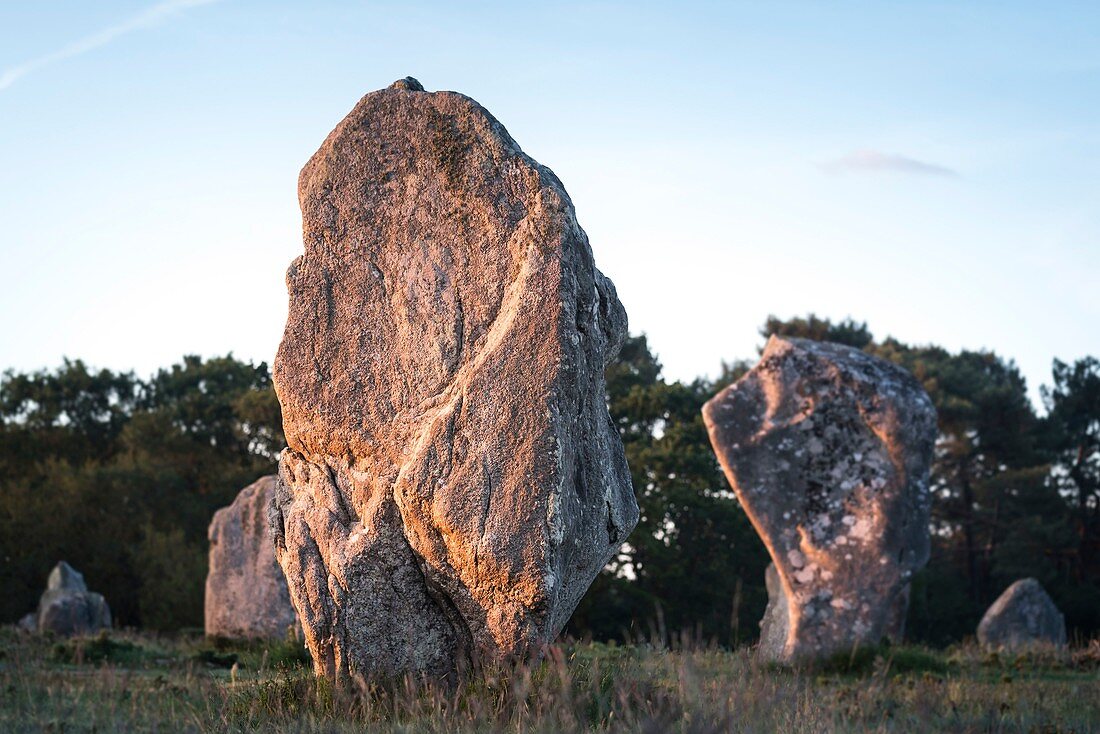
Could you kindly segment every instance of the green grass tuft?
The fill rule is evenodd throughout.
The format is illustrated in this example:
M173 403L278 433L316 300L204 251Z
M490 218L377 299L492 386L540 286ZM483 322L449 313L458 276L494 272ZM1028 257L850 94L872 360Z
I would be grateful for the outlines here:
M849 652L838 653L815 665L811 666L813 670L823 674L866 676L878 672L907 673L948 673L951 663L941 655L927 649L912 647L882 645L859 648Z
M50 659L55 662L67 664L95 664L107 662L122 666L131 666L145 662L151 657L150 651L140 645L125 639L114 639L105 631L94 637L77 637L59 642L53 645L50 652Z

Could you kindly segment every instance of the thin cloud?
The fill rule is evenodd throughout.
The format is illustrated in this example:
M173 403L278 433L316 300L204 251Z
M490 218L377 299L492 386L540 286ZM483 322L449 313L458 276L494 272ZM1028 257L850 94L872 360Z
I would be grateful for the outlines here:
M220 0L166 0L147 8L119 24L107 28L77 41L49 54L29 60L11 67L0 73L0 91L5 90L21 78L42 68L83 54L106 45L123 35L152 26L174 15L194 7L213 3Z
M950 168L899 155L872 150L858 150L824 164L820 167L828 173L869 173L886 172L955 178L959 176L958 172Z

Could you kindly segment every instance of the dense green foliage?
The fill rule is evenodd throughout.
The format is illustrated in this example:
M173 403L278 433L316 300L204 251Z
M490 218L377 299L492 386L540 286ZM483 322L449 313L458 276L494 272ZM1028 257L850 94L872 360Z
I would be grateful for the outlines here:
M13 620L35 607L49 571L58 560L67 559L84 574L90 588L105 594L117 624L169 629L202 624L202 599L206 567L206 529L214 510L231 502L239 489L274 468L274 458L282 446L281 418L266 366L245 364L229 356L205 361L193 356L143 382L130 373L92 372L81 361L67 361L56 371L5 375L0 392L0 556L3 560L1 583L7 592L0 599L0 619Z
M607 369L610 412L620 427L640 509L640 522L620 554L585 597L570 624L570 631L577 635L591 634L595 639L645 639L683 633L724 644L754 639L767 599L763 581L768 554L732 494L713 454L701 415L702 406L718 386L702 380L669 383L660 378L661 367L649 349L645 336L629 338L617 362Z
M227 357L204 361L192 356L146 380L66 361L56 372L6 373L0 387L0 579L8 593L0 601L0 619L12 621L34 607L48 571L61 558L74 563L94 589L105 594L119 624L164 629L201 625L207 525L214 510L229 503L239 489L272 469L283 442L279 410L266 368ZM1009 583L1025 575L1039 578L1065 613L1072 635L1095 636L1100 629L1100 362L1089 357L1068 365L1055 361L1042 416L1028 400L1025 383L1014 363L990 352L960 352L875 339L864 323L770 318L760 332L838 341L893 361L912 371L933 398L939 412L940 436L933 473L933 557L915 582L908 631L915 640L939 645L971 635L983 610ZM632 337L608 372L608 404L622 434L641 510L640 525L580 605L568 631L600 640L687 636L727 645L754 640L767 597L762 582L767 555L719 470L701 420L702 403L752 365L747 360L726 364L716 380L667 381L644 336Z

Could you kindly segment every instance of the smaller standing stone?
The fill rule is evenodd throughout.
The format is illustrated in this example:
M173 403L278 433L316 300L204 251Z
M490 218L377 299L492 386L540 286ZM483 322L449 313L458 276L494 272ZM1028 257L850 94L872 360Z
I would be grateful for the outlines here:
M1061 647L1066 644L1066 634L1064 618L1050 597L1035 578L1026 578L1015 582L992 604L983 617L977 629L978 640L985 648L1015 650L1048 646Z
M275 557L274 544L267 517L268 507L274 492L276 476L265 476L242 490L231 505L216 512L208 530L210 544L209 565L205 596L205 631L207 635L231 638L282 638L298 621L291 603L285 577Z
M88 591L83 576L64 561L62 561L50 572L47 589L40 599L36 620L36 627L39 632L51 632L58 635L68 636L93 633L111 626L110 611L102 595Z
M755 368L707 402L702 411L710 439L726 477L774 561L766 577L769 599L757 652L764 658L781 662L813 661L902 635L911 578L929 560L929 472L936 434L936 414L932 402L913 376L898 366L843 345L772 336Z

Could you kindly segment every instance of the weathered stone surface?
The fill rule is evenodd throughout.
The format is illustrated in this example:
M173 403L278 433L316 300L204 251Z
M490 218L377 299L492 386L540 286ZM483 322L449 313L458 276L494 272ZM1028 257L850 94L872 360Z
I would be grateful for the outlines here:
M759 648L770 657L780 657L774 651L782 650L786 644L788 636L789 614L789 603L774 563L769 563L765 573L765 583L768 596L768 601L763 618L760 623L761 633ZM894 598L883 629L883 636L895 644L903 641L910 596L910 587L907 583Z
M786 643L788 637L789 617L789 606L787 596L783 589L775 564L771 562L767 567L765 573L765 584L768 597L768 601L763 618L760 623L761 629L759 648L763 650L781 650Z
M205 631L207 635L231 638L283 638L296 624L296 615L290 600L285 577L275 557L274 542L268 518L268 507L273 498L277 477L265 476L243 489L229 506L216 511L208 530L210 544L208 573L205 590Z
M522 152L501 124L475 101L454 92L428 93L411 77L363 98L305 166L298 181L306 251L288 269L289 316L273 372L289 448L283 452L273 518L277 550L318 672L334 677L414 671L443 677L457 672L473 658L522 655L556 636L593 579L637 522L637 510L621 443L605 407L603 370L625 337L626 317L612 284L594 266L591 250L560 180Z
M985 613L977 629L978 641L987 648L1013 650L1050 646L1060 647L1066 645L1066 630L1063 616L1047 593L1036 579L1026 578L1015 582L1004 591Z
M58 635L68 636L92 633L111 626L110 611L102 595L88 591L83 576L64 561L60 561L50 573L47 588L40 599L36 617L36 624L38 632L51 632Z
M928 476L936 432L936 414L930 399L913 377L899 367L842 345L772 336L755 368L706 404L703 411L710 439L728 480L775 562L767 578L770 600L762 625L760 655L778 661L812 660L901 633L911 575L927 562L929 506Z

